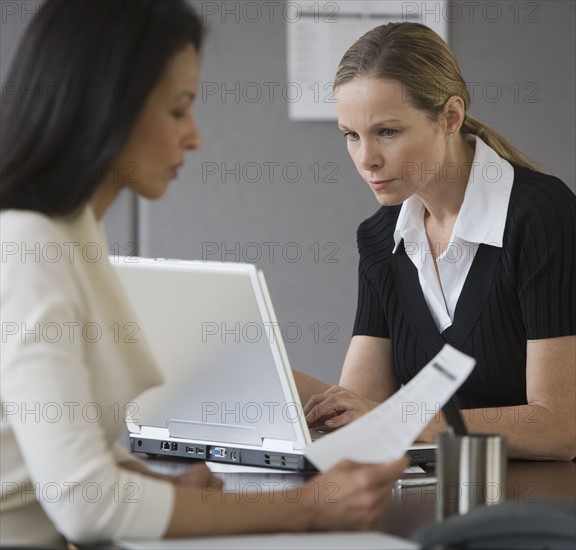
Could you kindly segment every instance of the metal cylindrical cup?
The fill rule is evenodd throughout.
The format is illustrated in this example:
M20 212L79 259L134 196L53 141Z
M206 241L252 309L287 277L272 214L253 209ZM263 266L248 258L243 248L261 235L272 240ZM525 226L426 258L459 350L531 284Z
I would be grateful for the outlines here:
M471 434L464 436L458 436L448 433L438 435L438 445L436 459L437 488L438 494L436 513L437 520L441 521L455 514L464 514L479 506L499 504L506 499L506 465L507 457L505 437L497 434Z

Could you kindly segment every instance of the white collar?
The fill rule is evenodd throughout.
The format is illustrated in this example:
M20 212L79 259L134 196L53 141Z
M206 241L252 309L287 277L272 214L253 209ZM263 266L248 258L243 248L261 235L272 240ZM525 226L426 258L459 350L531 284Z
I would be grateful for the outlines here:
M510 163L501 157L480 138L476 136L469 136L470 141L475 143L475 153L463 201L453 230L452 239L458 238L464 241L502 247L504 229L506 220L508 205L514 177L514 169ZM397 250L399 243L415 232L421 233L424 229L424 205L418 196L413 195L402 204L394 234L395 246L393 252Z

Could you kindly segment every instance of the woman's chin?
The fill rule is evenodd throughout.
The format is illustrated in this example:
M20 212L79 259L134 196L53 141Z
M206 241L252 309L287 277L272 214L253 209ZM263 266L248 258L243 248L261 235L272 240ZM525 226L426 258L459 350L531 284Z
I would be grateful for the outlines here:
M136 191L140 198L143 198L149 200L156 200L162 198L166 193L169 183L168 181L164 183L157 183L152 186L147 187L143 189L142 188L137 190Z
M400 197L396 195L390 195L378 194L374 193L378 202L382 206L395 206L403 203L405 199L404 197Z

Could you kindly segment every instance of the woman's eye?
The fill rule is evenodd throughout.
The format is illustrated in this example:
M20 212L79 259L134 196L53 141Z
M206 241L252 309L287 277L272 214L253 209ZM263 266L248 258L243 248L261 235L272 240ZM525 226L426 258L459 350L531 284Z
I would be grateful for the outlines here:
M186 114L184 111L176 110L178 111L173 111L172 114L174 118L179 119L183 118L187 115Z
M358 139L358 135L354 132L345 132L344 135L345 139L350 141L354 141Z
M379 131L379 133L380 135L386 137L393 137L397 132L397 131L392 129L386 128L384 128Z

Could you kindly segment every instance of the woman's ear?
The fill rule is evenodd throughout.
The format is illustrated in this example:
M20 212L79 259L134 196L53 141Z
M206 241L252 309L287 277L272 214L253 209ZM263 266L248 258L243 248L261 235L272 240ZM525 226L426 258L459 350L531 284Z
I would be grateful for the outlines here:
M443 109L443 118L445 125L445 129L448 135L453 134L457 134L460 130L465 118L465 107L464 102L460 96L451 96L445 103Z

